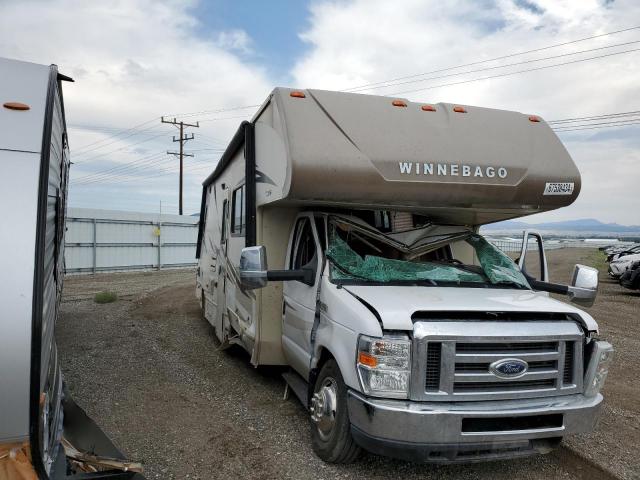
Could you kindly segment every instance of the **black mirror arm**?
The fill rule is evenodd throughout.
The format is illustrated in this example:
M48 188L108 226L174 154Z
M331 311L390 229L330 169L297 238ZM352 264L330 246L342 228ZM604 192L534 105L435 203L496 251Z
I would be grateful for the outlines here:
M549 282L545 282L534 279L525 274L526 277L530 285L534 290L541 291L545 291L550 293L554 293L558 294L567 295L569 291L569 287L565 285L558 284Z
M313 269L302 268L297 270L267 270L267 279L271 281L292 281L290 280L300 281L310 286L314 285L315 281L315 277Z

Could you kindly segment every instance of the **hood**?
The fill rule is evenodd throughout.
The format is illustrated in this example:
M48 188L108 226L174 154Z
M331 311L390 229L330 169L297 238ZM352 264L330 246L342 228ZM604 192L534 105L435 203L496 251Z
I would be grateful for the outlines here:
M486 312L546 312L576 314L582 319L583 326L589 331L597 332L598 326L594 319L585 312L565 303L549 297L547 293L522 290L447 287L397 286L378 285L351 286L343 286L343 288L375 309L380 316L384 329L393 330L413 330L412 314L417 311Z

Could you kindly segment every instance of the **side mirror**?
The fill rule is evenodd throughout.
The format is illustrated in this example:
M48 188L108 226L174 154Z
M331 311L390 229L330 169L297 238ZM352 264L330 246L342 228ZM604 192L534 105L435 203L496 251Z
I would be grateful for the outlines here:
M598 284L598 270L594 268L578 264L574 268L571 284L568 288L568 295L571 301L577 304L588 307L592 306L597 296Z
M304 268L296 270L268 270L267 266L266 249L264 246L244 247L241 252L239 273L241 285L243 289L248 290L262 288L266 286L268 281L288 281L293 280L302 282L310 286L314 285L315 279L315 273L313 269Z
M248 290L262 288L267 285L267 265L266 250L264 246L255 246L251 247L246 247L242 249L240 259L240 279L243 289Z

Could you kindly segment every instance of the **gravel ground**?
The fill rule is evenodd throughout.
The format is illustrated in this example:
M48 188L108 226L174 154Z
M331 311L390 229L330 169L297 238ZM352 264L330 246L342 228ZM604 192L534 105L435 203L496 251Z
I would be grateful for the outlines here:
M279 368L252 368L247 355L239 349L218 350L209 324L202 319L195 293L193 270L67 277L57 336L66 380L75 399L131 459L143 462L148 479L201 479L224 478L251 479L292 478L336 479L459 478L521 479L640 478L640 420L640 391L631 372L640 371L638 353L640 296L604 279L598 301L591 311L602 327L601 337L613 343L618 353L605 390L606 402L601 425L596 433L569 438L564 446L551 454L522 460L451 466L419 465L366 454L353 464L339 466L324 464L311 451L306 413L296 399L282 400L284 386ZM576 262L591 264L599 260L595 251L564 250L548 252L552 281L568 281L571 267ZM118 293L118 302L98 305L93 302L94 293L108 290Z

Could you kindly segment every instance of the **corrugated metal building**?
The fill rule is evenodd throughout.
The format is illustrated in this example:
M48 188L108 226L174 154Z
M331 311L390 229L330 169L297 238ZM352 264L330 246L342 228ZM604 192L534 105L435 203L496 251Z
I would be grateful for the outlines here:
M68 208L66 226L65 268L67 273L86 273L188 267L196 265L195 255L199 217L92 209Z

